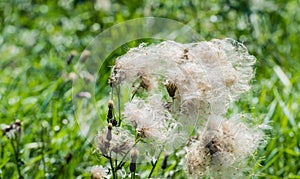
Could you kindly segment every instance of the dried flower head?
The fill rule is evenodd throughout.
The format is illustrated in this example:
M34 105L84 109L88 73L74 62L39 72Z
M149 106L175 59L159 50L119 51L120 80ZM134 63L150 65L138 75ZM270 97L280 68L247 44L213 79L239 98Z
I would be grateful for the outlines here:
M3 131L3 135L4 135L9 139L15 139L19 137L20 137L20 136L22 132L22 122L18 119L16 119L16 121L11 123L10 125L4 125L6 124L1 125L2 131Z
M93 166L91 169L91 179L105 179L105 178L107 175L104 168L101 166L100 166L96 165L98 166Z
M86 61L91 54L92 53L88 50L84 50L81 55L80 58L80 62L83 63Z
M250 89L249 83L254 73L253 68L256 58L250 55L244 45L231 39L215 40L187 44L183 44L172 41L166 41L157 45L141 46L132 49L124 55L118 58L113 68L109 81L112 91L116 86L119 91L123 85L133 87L133 94L131 100L126 103L122 112L124 124L133 126L136 138L144 140L142 144L135 146L141 154L148 153L151 149L163 147L168 149L180 146L195 128L204 129L196 142L192 144L187 155L187 170L190 175L201 176L208 174L212 171L224 174L233 173L231 169L238 162L252 154L257 147L262 137L261 133L251 128L238 119L225 120L222 116L228 111L228 105L242 94ZM112 138L99 137L102 148L104 152L113 151L112 144L114 138L113 133ZM135 96L139 89L143 89L143 95ZM172 102L168 104L169 100L168 95L172 98ZM105 136L110 132L106 130ZM111 112L113 107L109 105ZM168 157L164 157L166 163ZM114 133L115 129L109 130ZM151 144L146 145L149 140ZM107 117L112 118L112 114Z
M133 137L129 132L118 127L116 127L112 128L112 124L109 124L108 128L98 133L97 142L97 147L100 152L105 156L109 156L113 158L118 157L124 156L130 149L133 145Z
M238 116L232 118L228 120L226 120L220 116L210 116L205 132L203 132L200 140L192 144L189 149L186 158L186 166L188 174L192 176L224 176L231 177L239 175L242 175L238 167L244 159L252 155L264 137L262 131L251 128L246 124L240 120Z
M249 83L252 78L254 73L253 68L256 58L249 54L244 45L231 39L226 39L222 40L214 39L215 40L188 44L182 44L171 41L166 41L159 44L146 47L144 46L132 49L124 55L118 58L116 65L114 66L111 78L119 84L124 83L132 84L138 75L140 78L140 83L146 90L150 86L157 87L151 84L160 83L161 75L173 83L166 83L167 91L171 97L175 97L175 92L178 93L178 102L185 113L195 115L190 118L199 118L199 116L206 116L208 112L200 112L196 112L199 108L199 102L203 104L209 104L215 101L225 101L225 105L221 105L217 108L212 107L209 112L222 115L227 109L230 101L237 99L240 95L250 89ZM190 105L195 103L197 105Z
M171 119L171 117L167 110L164 107L161 100L161 96L157 95L148 98L149 102L147 103L145 100L135 99L130 102L126 104L123 114L125 118L124 121L129 123L135 128L141 138L150 138L162 141L166 137L168 129L168 125Z

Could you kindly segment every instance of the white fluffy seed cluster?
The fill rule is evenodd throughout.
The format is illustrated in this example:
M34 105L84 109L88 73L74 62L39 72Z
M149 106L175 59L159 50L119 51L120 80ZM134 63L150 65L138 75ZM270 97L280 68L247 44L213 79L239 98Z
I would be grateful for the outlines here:
M224 114L227 110L229 102L237 99L240 94L250 90L249 82L253 76L253 65L256 60L254 56L248 54L246 47L242 44L234 40L230 39L216 40L187 44L182 44L171 41L165 41L158 45L154 46L134 48L118 59L114 68L114 72L112 76L114 83L127 83L131 84L139 78L147 79L147 86L155 89L160 85L159 80L163 76L164 79L172 82L176 85L177 89L176 99L179 101L181 114L194 114L196 118L200 116L207 117L208 113Z
M113 130L111 129L107 129L98 132L98 135L96 139L97 147L98 151L100 151L103 155L111 157L115 159L119 159L126 155L126 153L130 150L134 143L134 137L127 131L120 128L114 128Z
M169 112L165 110L161 100L161 96L155 95L148 98L148 102L145 102L145 100L137 99L132 100L131 102L126 104L123 114L125 118L125 122L130 122L137 131L139 136L143 138L152 138L164 141L167 135L169 126L168 125L172 119L172 117Z
M227 112L229 104L235 100L243 93L250 89L249 83L254 75L253 66L256 60L254 56L250 55L244 45L232 39L215 40L187 44L183 44L172 41L166 41L157 45L147 46L142 45L132 49L124 55L118 58L112 72L110 79L111 86L127 84L131 85L138 83L136 90L142 89L148 93L144 97L135 97L130 101L126 103L123 113L125 123L131 124L141 138L154 139L147 149L152 147L156 147L155 143L163 143L165 147L180 145L180 139L191 134L193 129L197 129L200 134L199 139L194 141L187 149L186 162L186 169L188 174L193 177L199 177L213 173L217 176L225 174L229 176L236 174L234 165L252 154L258 146L263 136L262 132L252 129L238 117L227 119L223 117ZM162 96L167 93L169 96L168 100Z
M105 179L107 175L104 168L101 166L95 165L97 166L93 166L91 169L91 179Z
M250 169L246 167L245 159L253 154L262 140L263 134L260 130L252 128L241 120L244 117L241 115L237 115L227 120L221 116L210 116L206 126L201 130L199 139L194 141L192 145L188 147L188 152L186 158L186 171L192 178L205 176L231 178L239 178L244 174L242 173Z

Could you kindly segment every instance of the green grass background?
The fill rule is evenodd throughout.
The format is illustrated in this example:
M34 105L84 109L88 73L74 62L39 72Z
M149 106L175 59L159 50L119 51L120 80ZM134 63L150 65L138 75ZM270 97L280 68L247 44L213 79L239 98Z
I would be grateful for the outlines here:
M253 178L300 178L300 115L299 111L300 97L300 2L296 0L287 1L281 0L272 1L262 0L243 1L235 0L216 0L210 1L194 0L154 1L132 0L109 0L110 8L104 8L98 0L89 1L75 0L44 1L39 0L0 0L0 121L1 125L10 123L19 118L23 124L22 128L23 132L20 145L20 156L22 161L21 170L25 178L81 178L90 177L90 167L97 164L104 164L105 160L95 154L93 146L80 136L79 128L73 116L72 103L72 81L64 81L63 74L71 72L79 57L78 55L70 65L65 64L72 50L76 50L80 54L93 38L102 31L120 22L135 18L150 16L163 17L173 19L188 25L196 31L206 40L229 37L243 42L248 48L250 53L256 56L256 76L253 82L253 89L232 106L231 111L250 113L259 121L269 125L273 128L267 131L267 140L266 145L257 151L256 165L253 169L254 174ZM8 139L1 135L0 142L0 178L18 178L13 151ZM184 173L180 167L175 169L173 165L168 170L174 169L176 178L185 178ZM150 168L146 166L140 166L141 172L149 173ZM70 161L65 160L67 156L72 156ZM158 175L160 171L155 171L154 176ZM172 161L178 160L175 156Z

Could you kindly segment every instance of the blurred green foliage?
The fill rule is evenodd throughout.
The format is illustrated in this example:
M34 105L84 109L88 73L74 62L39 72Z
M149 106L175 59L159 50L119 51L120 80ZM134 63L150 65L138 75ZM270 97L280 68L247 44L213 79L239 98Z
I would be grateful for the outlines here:
M95 0L91 1L75 0L43 1L39 0L1 0L0 5L0 114L1 127L12 122L18 118L23 122L20 146L21 172L25 178L82 178L90 176L90 167L105 161L93 153L94 147L82 138L73 115L71 86L72 82L65 79L66 74L72 72L73 66L79 58L78 54L70 65L65 64L73 49L80 54L96 35L115 24L134 18L150 16L163 17L177 20L190 26L201 35L204 40L228 37L242 41L248 48L251 54L257 56L256 73L252 91L244 95L238 103L231 108L233 112L249 112L258 120L270 125L272 129L267 132L268 137L266 145L257 152L259 158L253 170L255 178L300 178L300 166L299 162L300 154L300 106L300 71L300 38L299 34L300 24L300 2L296 0L282 1L253 0L249 1L227 0L200 1L196 0L176 1L154 0L150 1L128 0ZM16 168L14 154L9 141L5 136L0 137L0 178L17 178L18 174ZM181 167L175 169L174 178L185 177ZM173 161L179 159L171 155ZM175 167L175 163L169 167Z

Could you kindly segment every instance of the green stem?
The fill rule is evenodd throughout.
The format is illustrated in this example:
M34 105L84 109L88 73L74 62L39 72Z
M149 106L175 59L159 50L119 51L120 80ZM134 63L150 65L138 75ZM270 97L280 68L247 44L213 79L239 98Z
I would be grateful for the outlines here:
M44 138L44 128L42 125L41 135L41 139L42 147L41 145L42 149L41 147L42 152L41 150L42 158L42 160L41 158L43 165L44 176L46 176L46 165L44 153L45 147L44 141L45 143Z
M13 139L10 140L10 141L13 148L15 158L16 162L17 169L19 177L20 178L24 178L21 173L21 171L19 163L19 156L18 151L17 151L13 141Z
M158 161L162 152L162 150L161 150L157 158L157 159L152 167L151 171L148 177L149 178L151 178L152 175L156 166L157 166Z

